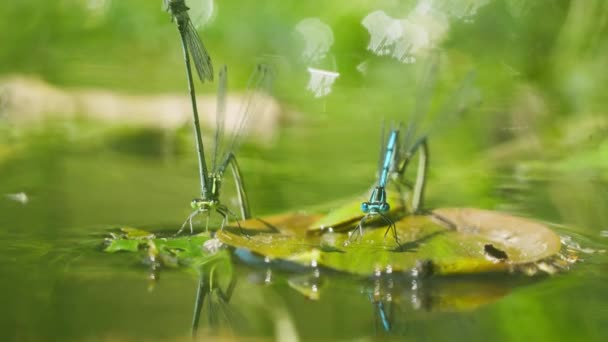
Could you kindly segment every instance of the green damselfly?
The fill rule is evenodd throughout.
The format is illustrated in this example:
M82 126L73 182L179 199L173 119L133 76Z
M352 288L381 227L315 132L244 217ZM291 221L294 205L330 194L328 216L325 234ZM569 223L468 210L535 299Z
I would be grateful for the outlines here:
M199 119L195 88L190 63L190 56L192 56L199 78L201 82L209 81L213 81L213 69L211 60L188 14L189 9L186 5L184 0L163 0L164 9L171 14L172 19L177 25L181 40L182 47L190 98L193 111L193 123L197 149L199 165L199 177L202 188L203 198L208 191L207 186L209 185L208 174L208 170L206 165Z
M235 214L225 205L220 200L221 187L225 171L230 167L236 186L241 216L243 220L250 218L250 211L243 179L236 159L235 152L239 145L242 137L242 133L248 122L252 112L260 111L263 106L268 103L264 98L264 94L271 88L272 73L270 67L264 64L259 64L250 78L244 100L240 108L237 118L232 127L230 140L224 145L224 120L226 108L227 76L227 70L225 66L219 71L219 80L216 115L216 127L210 168L208 168L203 153L199 153L199 164L201 187L201 197L192 200L191 205L194 210L188 217L178 232L180 234L189 222L191 233L193 232L192 219L197 215L204 212L208 213L207 220L207 228L210 212L215 211L223 217L221 228L222 230L229 217L237 218ZM197 147L198 151L204 151L200 129L197 134Z
M193 233L192 218L202 212L215 211L223 217L222 228L229 216L236 217L230 209L220 202L220 190L224 172L230 166L236 184L242 220L250 218L249 208L242 177L234 152L238 145L239 135L245 127L250 113L258 104L256 93L269 84L269 67L259 64L250 81L249 88L249 94L242 108L241 116L234 127L232 141L223 151L221 145L223 139L225 106L227 86L227 67L220 69L216 117L216 128L213 151L211 170L207 166L199 118L194 84L191 70L190 57L192 57L200 82L212 81L214 76L211 60L188 14L189 9L186 5L185 0L163 0L165 10L169 12L177 25L181 40L183 52L189 91L193 112L193 122L196 146L198 155L199 177L201 188L201 198L194 199L190 205L196 210L191 213L178 232L178 234L182 232L188 222L190 225L190 229Z

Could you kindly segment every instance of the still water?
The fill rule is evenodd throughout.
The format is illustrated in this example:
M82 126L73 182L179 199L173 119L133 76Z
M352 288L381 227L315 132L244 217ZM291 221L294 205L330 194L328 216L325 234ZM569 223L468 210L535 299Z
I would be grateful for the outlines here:
M224 62L231 69L231 91L240 92L255 63L266 62L277 69L273 92L279 116L255 117L238 153L254 217L288 212L332 210L336 201L362 194L374 183L381 123L406 123L416 114L421 98L429 110L418 133L433 131L429 139L431 158L426 208L470 207L501 211L546 223L561 236L564 251L578 260L567 270L553 275L489 274L414 280L410 277L359 278L323 269L316 271L266 263L242 253L231 253L234 271L221 274L223 284L236 280L229 304L214 297L215 306L202 308L197 338L223 340L369 340L602 341L608 336L608 149L605 90L608 48L606 26L607 8L605 0L528 2L516 0L317 1L188 1L191 16L218 70ZM102 252L104 238L126 226L167 233L176 232L191 211L189 203L199 190L188 103L178 100L187 94L178 35L160 0L100 1L53 1L0 2L0 289L0 341L190 340L199 275L187 267L152 269L147 259L134 254ZM449 98L468 73L474 74L478 100L465 114L441 117L443 111L460 105ZM419 92L415 82L426 57L441 49L437 82L432 92ZM222 201L234 206L234 185L227 181ZM212 136L213 116L202 117L205 138ZM198 85L199 95L212 97L216 84ZM200 101L201 113L214 111L208 98Z
M22 145L12 144L19 152L2 164L0 188L4 192L0 202L1 283L3 340L188 340L198 281L196 273L183 269L163 269L151 281L151 271L142 258L124 253L108 254L101 252L101 244L110 231L125 225L156 231L175 231L189 212L187 204L191 189L196 189L195 162L188 154L163 155L161 134L134 135L148 147L129 152L131 133L90 143L66 138L66 127L55 127L21 139ZM541 339L599 340L608 332L604 321L608 312L606 267L608 242L600 220L590 213L587 226L553 226L581 259L568 271L550 276L490 275L436 279L420 282L397 278L390 280L361 279L322 270L317 284L319 299L310 299L311 271L269 267L262 262L248 264L234 257L236 285L226 311L203 307L197 337L213 336L229 339L240 336L252 339L303 340L367 339L382 336L398 336L420 340L508 340ZM568 185L558 180L535 182L519 189L515 196L499 194L504 208L515 208L533 217L555 222L562 219L544 195L558 184ZM248 151L242 161L251 194L258 188L269 201L253 198L254 213L272 213L283 209L267 188L278 189L287 187L288 180L252 176L258 167ZM307 184L290 187L296 200ZM606 192L606 185L596 184L594 189L598 195ZM508 184L508 177L496 174L492 176ZM265 151L257 157L262 159L277 151ZM314 176L302 178L301 183L310 183ZM311 197L300 196L304 203Z

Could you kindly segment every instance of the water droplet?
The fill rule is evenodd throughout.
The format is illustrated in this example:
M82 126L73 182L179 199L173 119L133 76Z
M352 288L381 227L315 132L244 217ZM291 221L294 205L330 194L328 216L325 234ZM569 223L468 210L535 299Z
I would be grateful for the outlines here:
M7 199L20 203L24 205L28 203L29 201L29 199L26 193L24 192L18 192L20 193L6 194L5 196Z
M386 274L392 274L393 270L392 265L387 265L386 270Z
M272 281L272 271L271 269L267 269L264 281L265 284L270 284Z
M215 254L222 248L223 244L219 239L215 238L214 238L204 242L202 247L203 251L204 251L211 254Z

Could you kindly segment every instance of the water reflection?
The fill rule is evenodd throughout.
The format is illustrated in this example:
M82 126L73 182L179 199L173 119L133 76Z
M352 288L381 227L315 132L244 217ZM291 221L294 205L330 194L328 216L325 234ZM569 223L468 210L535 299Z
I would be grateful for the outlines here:
M407 335L413 321L417 320L420 315L429 312L457 312L470 311L497 301L504 297L516 288L529 285L539 281L541 277L533 278L526 277L490 275L486 274L443 278L423 277L419 278L401 275L384 275L380 277L374 277L363 283L360 292L368 301L371 305L370 309L373 314L370 326L376 335Z
M234 273L230 267L218 267L217 264L212 266L202 266L200 270L200 275L196 295L191 330L193 337L196 337L199 327L200 318L204 306L207 328L213 330L217 330L223 326L232 327L233 313L229 305L234 290L236 285L236 278ZM218 280L221 277L229 277L228 283L223 289Z
M287 282L290 287L298 292L308 299L313 300L319 300L320 298L321 288L324 283L319 268L313 265L313 269L311 273L304 274L300 275L296 275L289 277Z
M265 258L248 253L238 253L242 260L255 269L248 277L248 296L263 291L267 310L273 311L278 308L288 317L293 317L297 321L302 315L318 317L318 321L329 320L326 324L333 324L335 329L339 329L342 324L351 332L352 338L371 335L394 335L401 336L410 334L412 323L432 312L456 312L471 311L499 300L518 288L536 283L546 276L531 277L514 274L481 274L444 277L434 276L428 267L428 263L420 262L412 273L393 272L392 267L383 268L369 278L360 278L334 272L328 269L313 266L291 265L286 261L278 261L264 262ZM339 323L330 321L333 315L347 315L349 322ZM315 304L298 301L297 297L303 298ZM300 331L300 333L310 335L310 331ZM270 312L272 319L276 321L277 317ZM269 309L269 302L273 304L273 309ZM243 306L239 306L240 310L248 310ZM272 277L271 283L265 280ZM285 292L286 287L291 291ZM291 307L285 303L292 303Z

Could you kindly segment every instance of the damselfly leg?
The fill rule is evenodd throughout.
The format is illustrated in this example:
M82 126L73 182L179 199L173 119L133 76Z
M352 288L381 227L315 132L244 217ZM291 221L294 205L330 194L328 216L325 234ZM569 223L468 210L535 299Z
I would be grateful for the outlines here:
M379 217L382 221L388 225L385 237L389 230L393 230L393 235L397 244L400 245L394 222L389 216L390 206L387 200L386 186L389 180L389 174L394 167L396 156L398 156L399 140L399 129L395 128L390 132L386 147L381 149L381 154L383 157L381 160L378 181L370 196L368 201L361 204L361 211L365 214L356 228L359 238L363 235L363 226L370 218ZM349 242L352 237L357 233L352 233L349 238Z
M417 172L412 194L410 212L412 214L417 214L422 210L424 202L424 194L426 186L426 182L429 160L429 150L426 136L425 136L418 139L404 154L400 162L394 175L397 180L403 183L403 176L413 156L418 152L419 155Z
M397 232L395 223L388 215L377 213L379 214L369 214L365 216L361 219L359 223L356 227L350 234L348 240L348 244L354 241L358 241L362 238L364 231L364 227L366 223L371 219L377 217L385 224L388 226L386 230L384 236L385 240L389 232L392 232L393 237L398 246L402 246L401 245Z
M191 232L189 233L194 234L193 219L200 214L206 214L206 218L205 231L208 231L210 217L212 212L216 212L223 218L219 229L222 230L227 223L231 218L235 221L241 233L245 235L240 224L238 216L225 205L218 202L212 203L198 199L194 199L191 204L195 209L187 218L175 235L180 235L188 224ZM246 220L246 217L242 218Z

